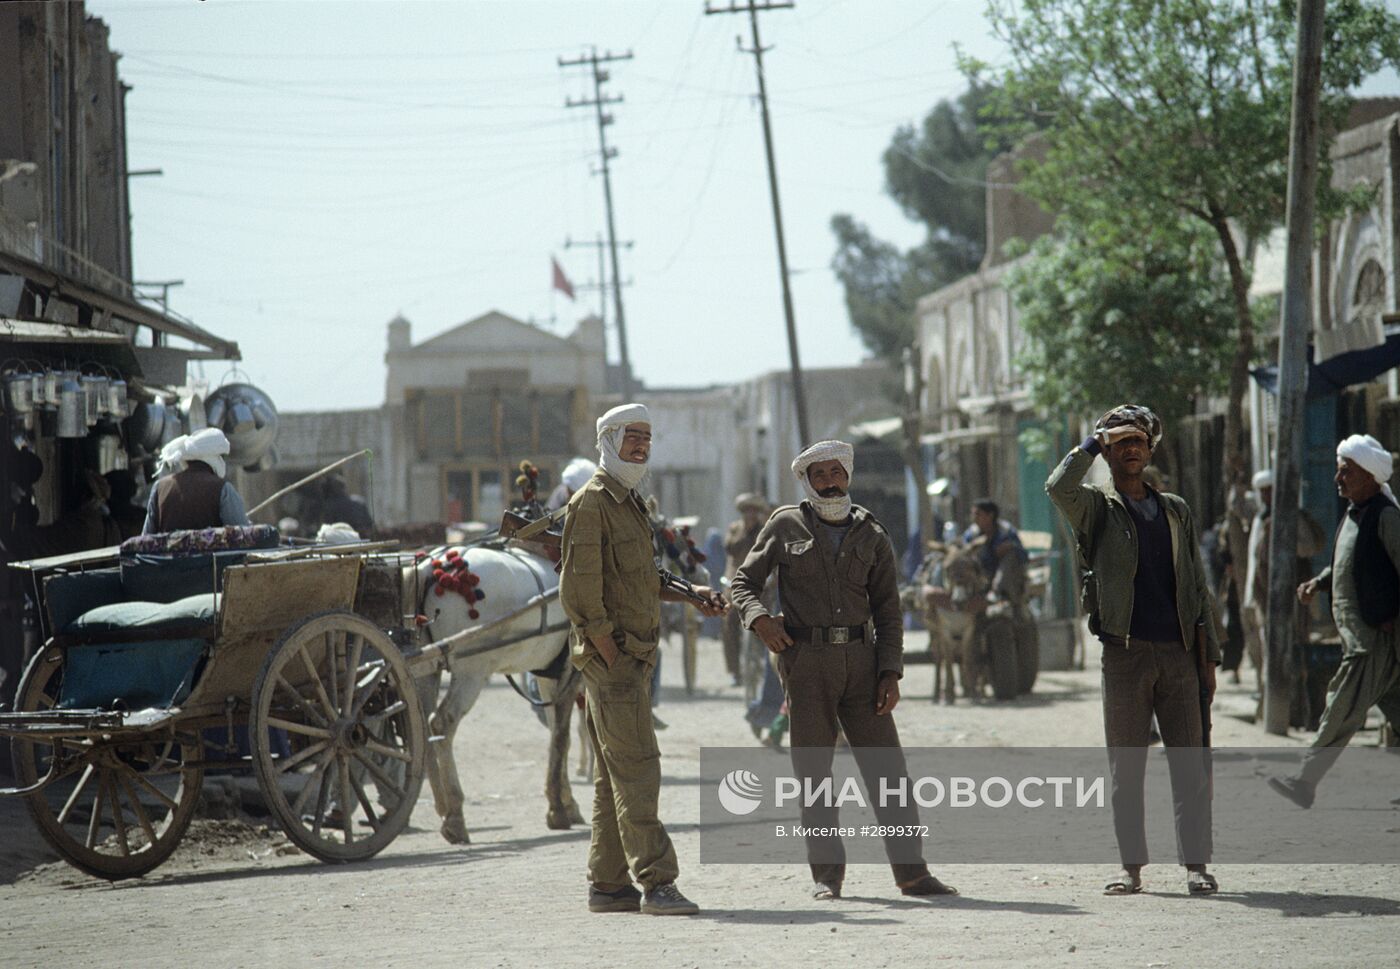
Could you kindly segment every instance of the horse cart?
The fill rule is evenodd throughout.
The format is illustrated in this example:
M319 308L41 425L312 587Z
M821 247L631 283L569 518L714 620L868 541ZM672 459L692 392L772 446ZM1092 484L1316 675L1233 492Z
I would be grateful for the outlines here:
M424 708L415 690L414 676L440 661L441 652L422 648L403 586L403 558L372 544L277 548L275 533L250 547L159 553L98 552L26 563L42 607L46 639L23 673L12 711L0 712L0 736L10 737L16 786L0 793L24 797L41 834L65 860L94 876L114 880L146 874L168 858L192 821L206 770L233 770L254 776L263 804L296 846L326 863L367 860L402 832L417 801L428 755Z

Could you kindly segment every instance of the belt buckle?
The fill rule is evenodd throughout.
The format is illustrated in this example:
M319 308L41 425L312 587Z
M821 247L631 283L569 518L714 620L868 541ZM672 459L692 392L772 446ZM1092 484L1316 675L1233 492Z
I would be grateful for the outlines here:
M845 644L849 642L849 627L834 627L829 630L829 637L828 642L831 644Z

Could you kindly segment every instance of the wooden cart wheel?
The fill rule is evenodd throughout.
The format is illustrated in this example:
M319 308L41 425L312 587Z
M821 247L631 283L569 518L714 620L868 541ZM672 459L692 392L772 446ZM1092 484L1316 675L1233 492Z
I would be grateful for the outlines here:
M350 612L338 611L314 615L286 631L270 651L254 688L249 733L257 779L266 802L294 844L327 863L369 859L388 845L408 823L423 781L426 744L424 717L407 663L385 633L368 621Z
M62 739L12 739L12 758L18 786L31 785L46 774L55 755L78 755L77 765L49 786L27 797L28 809L46 841L69 863L92 875L112 881L144 875L169 858L190 823L201 789L203 767L183 765L203 761L203 745L197 731L167 730L137 739L105 740L99 735ZM50 644L33 658L18 687L16 711L31 712L52 709L59 700L63 673L62 650Z

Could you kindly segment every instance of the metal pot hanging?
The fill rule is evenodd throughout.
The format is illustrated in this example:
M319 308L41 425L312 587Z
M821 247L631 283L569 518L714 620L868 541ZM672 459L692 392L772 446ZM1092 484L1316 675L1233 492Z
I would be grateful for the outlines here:
M84 438L87 433L86 411L81 386L74 373L65 372L58 389L57 436L61 438Z

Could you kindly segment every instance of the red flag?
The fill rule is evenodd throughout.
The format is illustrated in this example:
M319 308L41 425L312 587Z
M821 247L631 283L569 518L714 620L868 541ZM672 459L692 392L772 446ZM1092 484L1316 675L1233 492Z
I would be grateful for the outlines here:
M551 257L552 271L552 288L562 292L571 300L575 299L574 288L564 273L557 260Z

